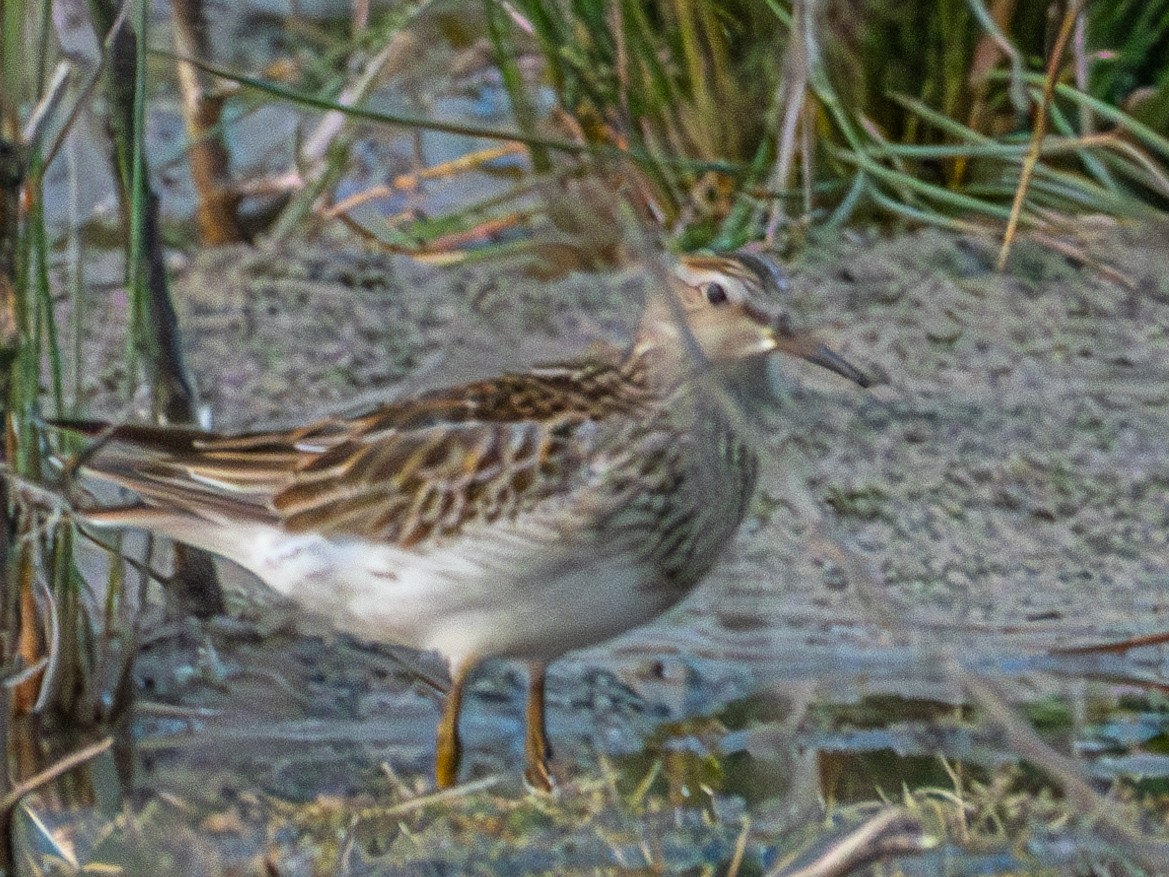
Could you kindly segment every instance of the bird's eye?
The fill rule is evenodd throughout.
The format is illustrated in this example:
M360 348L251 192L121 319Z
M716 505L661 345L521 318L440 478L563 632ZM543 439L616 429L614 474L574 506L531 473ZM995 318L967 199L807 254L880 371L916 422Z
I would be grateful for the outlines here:
M712 282L705 287L705 295L710 303L717 306L724 304L728 301L728 295L725 288L720 283Z

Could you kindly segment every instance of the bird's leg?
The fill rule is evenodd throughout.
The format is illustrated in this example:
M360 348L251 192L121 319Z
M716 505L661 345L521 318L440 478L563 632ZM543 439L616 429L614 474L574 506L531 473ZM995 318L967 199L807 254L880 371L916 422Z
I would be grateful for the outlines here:
M546 668L543 662L534 661L529 663L529 689L526 710L526 723L525 752L526 764L524 776L528 785L538 791L547 792L552 790L554 783L548 767L548 761L552 754L547 739L545 719L545 674Z
M452 662L450 670L451 678L451 686L444 703L442 715L437 730L435 776L437 789L447 789L456 784L462 751L458 728L464 684L473 665L469 663L458 663Z

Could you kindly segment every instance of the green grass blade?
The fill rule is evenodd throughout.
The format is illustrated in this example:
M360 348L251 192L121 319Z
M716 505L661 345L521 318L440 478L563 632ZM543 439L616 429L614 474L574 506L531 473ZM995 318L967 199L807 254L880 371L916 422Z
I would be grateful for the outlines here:
M505 91L509 98L514 116L521 131L526 135L534 138L537 127L537 115L535 107L528 94L516 59L517 53L510 34L508 13L502 8L497 0L483 0L487 23L488 35L495 54L496 64L501 74ZM529 148L533 167L537 173L545 173L552 167L547 148L539 144L532 144Z
M145 176L146 40L149 17L147 0L138 0L138 14L135 30L136 54L130 164L130 227L127 278L131 308L131 326L127 341L127 395L132 396L142 352L149 350L154 338L150 325L150 292L147 286L146 259L146 237L147 181Z
M869 190L867 178L864 172L858 171L854 176L848 191L843 199L838 204L825 223L826 228L833 229L841 227L846 223Z
M985 227L942 214L935 211L921 210L902 203L886 195L874 188L870 188L867 193L879 206L893 215L900 216L916 223L944 228L969 234L983 234L987 231Z
M33 208L28 219L28 232L30 240L31 276L32 284L37 303L37 321L39 325L37 348L44 350L48 357L52 397L56 416L63 416L66 412L63 378L64 370L59 339L59 333L53 303L48 271L49 259L49 249L45 227L44 208L43 170L38 160L30 169L28 186L32 187Z

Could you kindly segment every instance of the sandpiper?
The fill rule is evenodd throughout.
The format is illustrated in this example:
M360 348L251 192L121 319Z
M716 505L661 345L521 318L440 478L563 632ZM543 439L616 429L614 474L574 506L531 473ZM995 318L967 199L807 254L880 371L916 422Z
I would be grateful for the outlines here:
M776 351L804 358L867 387L865 376L824 345L791 329L778 301L778 268L763 256L683 256L663 282L669 290L649 300L631 345L574 362L538 367L391 402L357 417L324 420L289 430L220 435L187 428L134 425L74 424L101 439L85 456L79 474L130 490L135 500L115 507L89 500L75 514L87 525L140 528L211 551L248 568L269 586L356 637L439 652L448 663L452 682L438 727L435 778L441 789L456 783L460 759L459 717L465 680L478 661L496 656L527 660L530 670L525 743L526 781L537 790L552 788L544 715L545 667L550 660L646 623L682 599L713 565L745 515L757 479L757 455L730 406L746 382L762 381L765 370L751 368Z

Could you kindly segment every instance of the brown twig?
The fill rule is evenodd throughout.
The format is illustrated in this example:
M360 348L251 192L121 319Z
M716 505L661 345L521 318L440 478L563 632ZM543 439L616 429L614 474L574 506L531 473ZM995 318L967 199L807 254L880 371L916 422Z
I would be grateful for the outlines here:
M882 859L920 853L936 845L936 840L926 835L920 822L910 814L899 808L891 807L882 811L835 843L813 862L796 870L785 869L769 871L768 877L843 877Z
M795 0L792 15L792 28L787 41L787 51L784 63L785 73L780 82L779 103L782 108L782 120L778 136L777 160L772 175L771 186L778 189L786 189L794 166L796 151L806 144L807 138L797 138L800 127L806 128L810 121L806 114L809 66L812 61L809 49L813 34L806 0ZM783 199L774 199L766 227L765 239L770 246L780 225L787 216ZM802 149L805 179L810 179L809 153Z
M14 282L16 265L16 232L19 226L19 197L23 176L23 161L20 149L13 143L0 139L0 411L7 411L10 380L10 370L20 348L20 329L18 321L17 295Z
M1052 654L1068 656L1126 652L1132 649L1157 645L1164 645L1169 643L1169 633L1163 632L1154 634L1132 637L1119 641L1058 648L1052 650Z
M17 316L15 273L16 235L19 215L19 194L23 173L22 160L15 145L0 137L0 413L7 411L11 387L11 368L20 350L21 338ZM0 651L0 664L7 664L12 655L8 654L11 638L10 612L13 607L8 586L10 567L9 548L15 541L15 520L9 513L10 505L7 480L0 476L0 644L6 647ZM5 760L0 773L0 795L7 796L9 781L7 762L9 747L8 735L14 708L12 691L6 686L0 686L0 752ZM0 458L11 459L14 443L11 420L7 413L0 415ZM9 870L11 846L6 820L0 818L0 869Z
M114 743L113 736L107 736L101 740L67 756L45 769L17 784L0 801L0 823L6 822L10 811L17 805L22 797L108 750Z
M238 194L231 189L229 153L219 128L224 98L213 93L210 74L192 64L179 59L176 63L184 119L190 144L188 159L198 200L196 218L202 242L210 246L242 242L247 239L237 216ZM203 0L175 0L172 4L176 53L180 58L209 57L210 51Z
M1009 219L995 270L1003 271L1016 233L1034 170L1039 160L1047 126L1048 110L1052 103L1056 81L1067 45L1074 32L1075 23L1080 14L1084 0L1072 0L1066 11L1048 62L1041 101L1035 109L1035 116L1028 151L1024 160Z
M16 581L18 592L17 618L19 622L17 650L25 666L35 666L45 654L43 639L38 622L39 618L34 594L35 570L32 551L22 551L19 556ZM43 671L23 681L13 689L12 704L14 715L23 715L31 712L39 699ZM22 530L27 519L21 521Z

